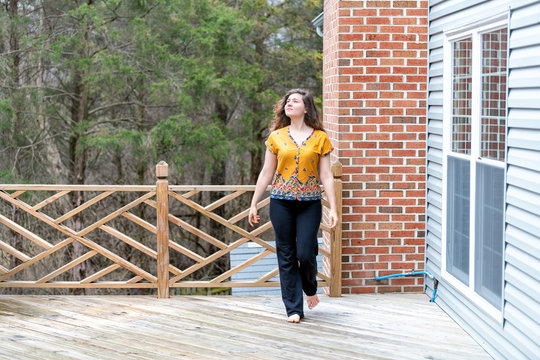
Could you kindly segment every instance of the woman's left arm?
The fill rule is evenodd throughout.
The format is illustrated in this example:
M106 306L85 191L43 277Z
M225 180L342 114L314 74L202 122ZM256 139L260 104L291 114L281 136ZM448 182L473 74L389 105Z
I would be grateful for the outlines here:
M334 183L334 178L331 170L330 161L330 156L328 155L321 158L319 162L319 174L321 182L324 187L325 192L330 206L329 223L329 227L332 228L336 226L338 221L335 190Z

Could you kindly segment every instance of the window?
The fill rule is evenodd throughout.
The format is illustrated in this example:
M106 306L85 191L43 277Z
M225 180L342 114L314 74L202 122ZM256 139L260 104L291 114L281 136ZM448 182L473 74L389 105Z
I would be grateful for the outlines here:
M506 117L508 37L506 23L502 22L481 28L471 29L446 39L445 50L445 96L450 95L445 102L444 158L445 162L445 235L443 271L467 295L476 300L490 304L497 312L502 309L504 209L506 146Z
M505 162L506 109L506 102L507 52L507 28L482 34L482 75L481 79L482 91L481 120L481 157Z
M471 147L471 124L472 92L472 38L466 38L466 39L454 42L453 47L453 89L452 142L452 151L458 153L470 155Z

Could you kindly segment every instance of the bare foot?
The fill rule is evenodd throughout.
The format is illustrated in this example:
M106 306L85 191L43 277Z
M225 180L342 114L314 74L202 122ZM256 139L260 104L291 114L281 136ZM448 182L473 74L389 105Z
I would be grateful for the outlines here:
M300 315L296 314L294 314L292 315L287 318L287 322L292 323L299 323L300 321Z
M307 296L307 304L309 309L313 309L314 307L318 305L319 301L317 294L316 294L312 296Z

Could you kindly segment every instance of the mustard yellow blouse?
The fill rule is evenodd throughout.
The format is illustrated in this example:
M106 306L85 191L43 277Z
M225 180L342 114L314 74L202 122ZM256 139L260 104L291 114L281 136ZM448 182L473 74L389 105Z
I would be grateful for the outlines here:
M292 137L288 126L274 131L270 135L265 146L277 156L277 164L275 173L272 182L270 197L276 199L297 200L304 201L321 199L320 178L319 179L318 167L320 158L329 155L333 149L329 139L324 131L314 130L312 133L302 144L298 145Z

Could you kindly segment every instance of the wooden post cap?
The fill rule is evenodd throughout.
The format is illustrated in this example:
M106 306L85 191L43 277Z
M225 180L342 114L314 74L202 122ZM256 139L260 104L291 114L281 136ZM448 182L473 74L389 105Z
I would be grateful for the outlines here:
M164 161L160 161L156 166L156 177L161 178L166 178L168 175L168 164Z
M331 168L334 178L340 178L342 175L342 164L338 161L333 163L332 162Z

